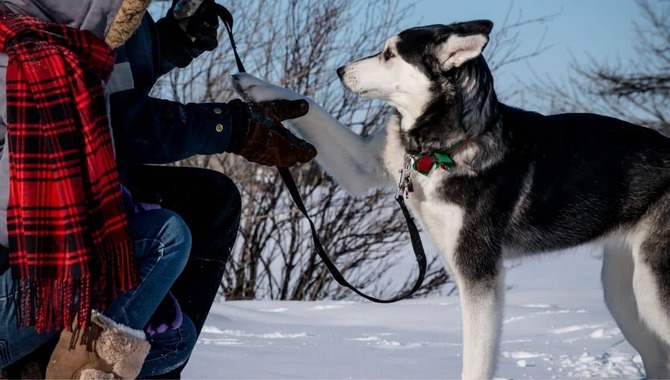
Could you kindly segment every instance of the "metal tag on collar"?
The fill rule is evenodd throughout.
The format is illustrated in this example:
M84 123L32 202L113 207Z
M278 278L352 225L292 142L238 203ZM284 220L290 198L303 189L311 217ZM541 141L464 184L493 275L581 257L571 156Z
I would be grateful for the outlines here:
M410 155L405 155L404 160L403 168L399 170L400 176L399 183L397 189L396 198L400 197L409 198L409 193L413 193L413 185L411 177L411 173L414 159Z

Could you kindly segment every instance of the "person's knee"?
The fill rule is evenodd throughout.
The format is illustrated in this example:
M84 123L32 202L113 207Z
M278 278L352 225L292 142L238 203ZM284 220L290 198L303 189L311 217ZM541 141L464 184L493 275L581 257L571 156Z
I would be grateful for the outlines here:
M172 261L183 269L188 259L192 244L192 237L190 229L181 217L176 213L170 210L162 209L163 217L162 226L158 238L163 246L164 256L170 255Z
M219 203L218 208L223 216L228 217L225 219L232 219L239 218L241 211L241 195L238 188L231 178L220 172L212 170L208 170L207 173L208 181L212 186L212 194L223 195L215 197Z
M131 225L131 230L135 243L135 257L141 260L162 261L168 260L176 272L181 272L187 261L192 247L192 237L190 229L182 218L176 212L166 209L154 209L136 214Z
M197 235L197 241L193 248L192 259L200 259L219 264L223 267L227 261L238 233L241 215L241 197L240 192L234 182L224 174L208 169L204 175L205 179L202 181L207 183L207 193L209 197L207 223L198 223L195 228L199 229L193 232Z

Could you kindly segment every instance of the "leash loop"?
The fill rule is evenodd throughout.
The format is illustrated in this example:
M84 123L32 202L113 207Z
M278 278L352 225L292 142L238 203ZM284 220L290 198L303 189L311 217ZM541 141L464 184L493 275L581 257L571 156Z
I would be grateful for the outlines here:
M246 71L237 50L232 30L233 24L233 18L231 13L224 6L219 4L215 2L218 17L219 17L226 28L235 58L237 67L240 73L246 73Z

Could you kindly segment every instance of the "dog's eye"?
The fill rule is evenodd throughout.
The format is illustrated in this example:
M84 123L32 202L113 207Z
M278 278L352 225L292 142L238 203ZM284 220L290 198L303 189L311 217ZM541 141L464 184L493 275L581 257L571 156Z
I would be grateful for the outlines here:
M383 56L384 60L388 61L390 59L396 56L395 55L390 49L388 49L383 52Z

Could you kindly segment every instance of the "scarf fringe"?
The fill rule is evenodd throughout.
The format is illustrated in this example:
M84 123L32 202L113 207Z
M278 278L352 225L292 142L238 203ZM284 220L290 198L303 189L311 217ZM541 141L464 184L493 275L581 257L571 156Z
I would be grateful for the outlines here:
M97 259L97 264L101 269L95 287L98 291L96 292L97 298L95 305L96 309L103 310L109 302L115 299L119 294L124 293L132 289L138 283L137 272L137 268L133 253L133 242L129 240L121 243L112 243L106 240L98 255L92 255Z
M121 244L109 244L96 255L100 270L97 274L97 280L92 281L92 276L51 280L19 279L14 281L20 297L19 310L19 327L34 326L37 332L47 332L54 328L56 332L63 329L74 330L85 329L89 326L92 309L104 310L107 304L123 293L127 292L137 285L137 272L135 262L132 253L133 246L131 240ZM76 316L78 319L76 325L73 324Z
M75 300L86 300L91 298L90 277L76 279L68 278L60 280L47 280L21 279L15 280L15 284L20 294L19 327L35 326L36 331L40 333L49 331L53 328L58 331L64 328L71 329L74 316L81 311L89 302L80 302L78 310L74 310L77 306Z

